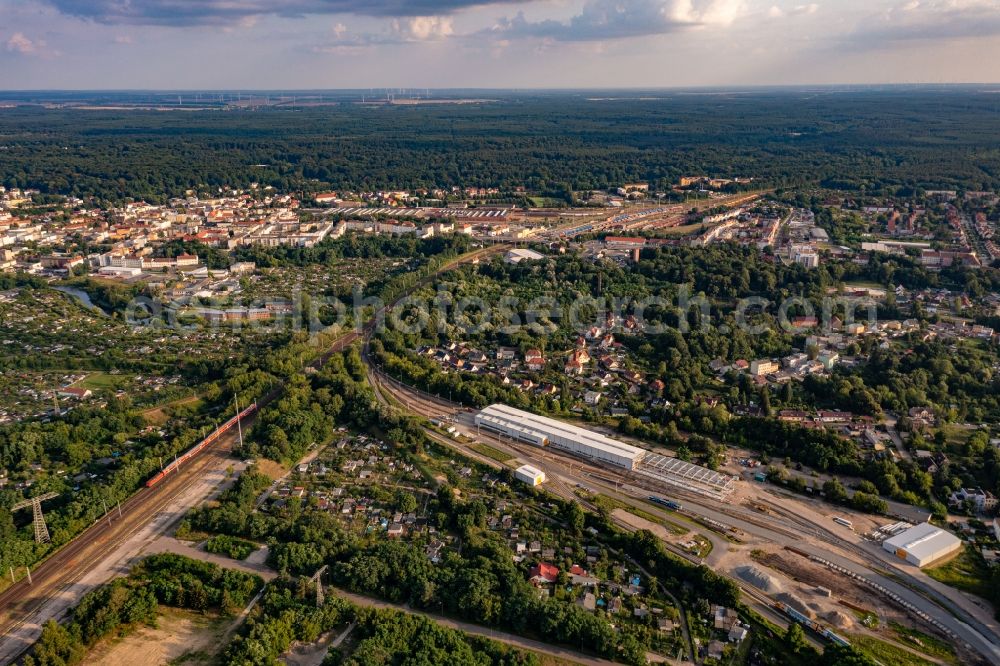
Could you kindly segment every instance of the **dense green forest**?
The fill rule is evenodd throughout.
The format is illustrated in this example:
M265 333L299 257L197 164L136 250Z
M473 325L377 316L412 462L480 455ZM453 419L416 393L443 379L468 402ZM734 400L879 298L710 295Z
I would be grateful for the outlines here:
M325 666L379 666L386 664L457 664L472 666L532 666L541 663L537 656L520 652L502 644L443 627L424 617L405 614L397 610L358 610L357 634L361 641L347 659L338 651L332 651L324 663Z
M1000 151L995 130L1000 101L996 96L956 88L936 90L895 89L842 91L761 90L719 95L658 94L654 100L627 96L598 101L576 93L497 96L496 102L458 106L361 107L349 104L318 108L170 113L138 110L81 110L24 106L0 110L0 184L114 200L132 197L158 202L193 188L208 192L223 186L271 185L284 192L325 188L366 189L471 186L524 187L561 196L569 189L604 188L639 179L663 186L683 175L754 176L767 185L784 186L808 182L839 189L868 191L949 187L974 189L996 186L1000 180Z

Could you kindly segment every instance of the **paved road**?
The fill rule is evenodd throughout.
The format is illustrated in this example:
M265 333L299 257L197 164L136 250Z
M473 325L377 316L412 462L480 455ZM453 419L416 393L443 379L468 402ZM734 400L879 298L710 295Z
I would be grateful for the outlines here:
M891 573L897 580L892 579L837 553L826 547L814 545L802 539L750 522L739 519L708 506L706 502L699 504L687 499L685 509L714 520L737 527L745 532L783 546L793 546L813 556L819 557L838 565L871 582L876 583L927 614L960 637L962 641L994 663L1000 664L1000 644L993 630L963 613L960 617L935 603L934 597L952 608L959 593L949 588L940 588L940 584L928 585L926 581L917 579L915 575L896 568ZM879 552L874 547L869 550L870 561L878 568L888 568L888 563L882 560ZM911 587L901 584L898 579L922 588L927 597L914 591Z
M894 414L886 414L884 419L886 430L901 458L905 460L912 460L912 456L908 449L905 445L897 429L898 419Z
M237 560L221 555L210 553L180 541L172 537L162 536L142 551L142 556L164 553L170 553L184 556L196 560L213 563L223 568L232 569L258 575L266 582L274 579L279 574L265 565L249 560Z
M414 390L385 375L371 364L369 356L364 352L363 359L366 363L370 383L376 388L376 395L383 404L389 403L381 391L388 389L393 397L414 413L433 418L445 416L453 406L449 404L444 409L442 401ZM487 441L502 450L511 453L512 457L535 466L548 474L547 491L566 500L579 502L589 510L597 510L574 494L572 486L578 485L574 479L563 479L556 473L549 460L542 460L534 456L537 450L527 449L532 453L525 453L524 449L511 450L505 442L483 435L478 435L482 441ZM483 456L463 443L440 434L432 429L426 427L425 432L431 439L496 469L507 467L494 460ZM700 663L692 639L683 607L673 594L661 586L663 592L681 612L681 628L688 652L696 663ZM677 555L699 563L699 561L666 540L664 545ZM633 527L612 516L613 521L623 529L631 531ZM657 659L660 663L671 661L656 654ZM458 417L456 424L463 421Z
M949 589L941 589L900 570L894 571L895 575L911 585L921 588L933 601L905 586L824 547L804 543L800 536L788 529L781 530L765 527L754 521L743 520L721 510L721 504L699 498L695 501L688 501L687 508L692 513L728 525L780 545L793 545L810 554L836 564L871 582L876 583L924 612L954 633L969 646L996 663L1000 663L1000 641L992 628L962 613L956 614L952 605L955 601L953 591ZM571 463L568 470L563 465L563 477L593 485L592 480L573 474ZM436 400L446 410L458 407L442 400ZM620 489L616 487L612 496L621 497ZM951 610L945 611L938 603L942 603ZM965 606L964 600L959 600L957 606ZM641 494L645 491L635 488Z

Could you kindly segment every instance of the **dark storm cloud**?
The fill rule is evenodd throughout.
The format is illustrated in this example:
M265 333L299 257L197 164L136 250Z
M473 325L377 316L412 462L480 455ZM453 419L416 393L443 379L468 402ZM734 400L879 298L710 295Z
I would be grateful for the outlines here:
M195 25L224 25L259 16L270 15L289 17L323 14L353 14L378 17L432 16L452 13L465 8L492 4L497 0L46 0L49 4L65 14L111 24L186 26Z

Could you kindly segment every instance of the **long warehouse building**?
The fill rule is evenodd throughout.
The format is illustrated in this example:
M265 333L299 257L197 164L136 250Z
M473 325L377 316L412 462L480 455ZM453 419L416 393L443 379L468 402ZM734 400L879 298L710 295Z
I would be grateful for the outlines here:
M894 554L899 558L917 566L922 567L944 558L962 548L962 541L956 536L929 523L922 523L884 541L882 545L884 550Z
M480 411L475 418L476 427L504 437L542 447L552 447L583 458L620 467L635 473L637 478L653 482L660 486L668 486L694 492L718 499L727 497L735 489L735 478L700 466L629 445L598 433L557 420L523 411L501 404L494 404Z
M539 446L550 446L579 456L633 470L647 453L645 450L615 440L595 432L553 419L520 410L501 404L495 404L481 410L475 417L477 427L517 440Z

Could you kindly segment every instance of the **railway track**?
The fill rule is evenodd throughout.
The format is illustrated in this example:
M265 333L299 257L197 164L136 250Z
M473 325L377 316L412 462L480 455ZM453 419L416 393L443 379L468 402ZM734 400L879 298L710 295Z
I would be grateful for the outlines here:
M778 507L776 516L768 521L750 510L738 509L724 502L713 500L678 489L671 489L671 494L688 499L704 508L736 521L757 527L785 539L798 540L807 535L848 553L864 562L875 575L884 577L888 575L871 566L871 555L860 546L843 540L829 529ZM642 501L643 480L602 467L597 468L577 460L555 455L524 444L482 436L508 451L531 458L542 458L556 468L569 469L568 478L583 475L601 482L594 483L608 491L613 484L615 494L622 494L636 501ZM436 418L465 411L463 407L450 401L414 389L390 377L373 365L367 353L371 332L367 330L363 340L363 359L368 369L368 376L380 399L382 390L390 390L392 394L407 410L429 418ZM950 605L908 583L903 585L958 619L959 623L975 632L977 628L968 626L963 618L964 614L957 614ZM449 440L443 443L465 450L466 455L478 459L482 458L477 454L470 455L470 450ZM561 496L565 496L565 488L552 488ZM641 492L634 493L629 490L629 486ZM989 631L977 638L991 635ZM990 651L979 650L985 655ZM739 530L731 525L730 530ZM615 478L608 479L605 474Z
M766 521L755 512L738 508L723 502L713 502L702 496L678 488L670 491L677 497L692 501L709 504L712 509L731 518L773 531L789 538L800 538L804 533L842 548L845 543L833 533L779 507L771 507L774 518ZM624 474L615 469L600 467L574 459L570 460L563 455L518 442L499 438L490 433L480 433L480 436L515 454L544 460L553 465L568 466L583 472L598 482L618 484L617 492L622 492L625 486L633 486L652 492L662 492L663 489L648 483L642 478ZM403 384L376 368L371 368L370 375L372 380L382 386L390 387L394 398L419 415L429 418L440 418L444 415L463 411L464 407L439 397L430 395ZM863 554L863 550L857 547L856 554Z
M417 392L386 375L369 363L365 355L369 377L380 403L391 404L382 393L383 389L393 391L393 397L414 413L430 418L439 418L442 414L452 413L463 408L455 404ZM424 430L432 440L496 469L506 468L504 464L480 454L463 443L440 434L428 427ZM577 502L586 510L595 513L599 511L597 506L576 494L573 489L553 473L546 484L546 491L564 500ZM540 457L547 460L551 457L539 454L539 448L513 444L490 438L496 442L501 448L515 457L519 454L529 460ZM681 622L688 654L699 663L681 602L664 587L663 591L682 612ZM664 542L668 550L699 565L699 561L672 544ZM613 516L611 521L626 531L634 531L634 527Z
M92 570L148 524L195 484L201 482L205 471L226 464L235 434L229 434L224 438L220 438L200 456L190 461L185 469L167 478L154 488L144 488L126 500L119 510L113 509L78 536L43 561L32 574L32 584L23 579L0 594L0 635L16 642L15 634L34 619L49 600L68 592ZM23 639L0 652L0 663L11 663L33 645L29 640ZM73 591L74 597L83 592Z
M31 647L40 628L33 631L31 637L17 639L15 634L37 619L39 625L49 617L36 618L52 598L72 593L74 605L84 591L72 590L82 579L194 485L203 480L204 473L215 466L226 464L238 434L230 429L173 473L165 476L152 488L144 487L123 502L44 560L31 573L32 583L22 578L0 594L0 664L12 663ZM309 365L317 370L325 365L333 355L344 350L361 338L361 333L353 330L334 341L328 350ZM258 401L259 410L280 396L283 390L279 387ZM256 419L257 412L242 420L243 428L251 428ZM60 610L51 616L57 619L64 612ZM174 524L172 519L164 528Z
M712 500L678 488L671 490L671 495L709 509L734 521L728 526L730 530L738 529L734 525L753 525L785 540L796 541L808 536L860 559L870 572L878 576L895 578L873 562L870 554L860 546L842 539L830 530L780 507L772 506L768 517L762 516L755 511ZM547 463L539 466L554 469L569 478L586 477L588 483L597 489L630 499L632 503L645 501L646 491L659 492L663 490L646 483L644 479L614 469L599 467L527 444L501 439L490 433L480 433L478 437L499 449L529 460L541 460ZM439 418L443 414L463 411L461 406L404 385L369 366L380 386L390 386L394 397L413 412L429 418ZM946 612L961 617L950 605L928 596L905 582L900 583L926 598ZM561 483L548 485L558 496L580 500ZM444 442L456 448L467 449L452 442Z

